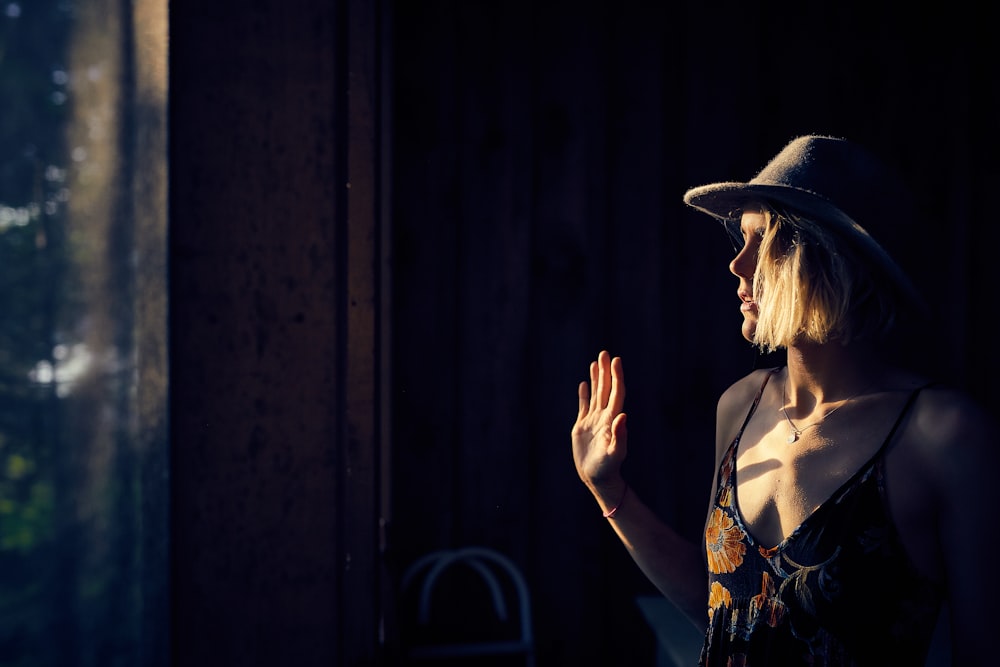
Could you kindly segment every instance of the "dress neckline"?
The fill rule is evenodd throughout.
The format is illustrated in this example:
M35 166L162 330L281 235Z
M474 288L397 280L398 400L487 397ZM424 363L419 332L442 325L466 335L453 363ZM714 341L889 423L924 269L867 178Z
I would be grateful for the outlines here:
M769 380L785 367L779 366L768 371L740 428L730 447L730 454L732 462L729 478L726 482L731 488L734 515L750 542L768 555L772 555L785 550L789 544L811 524L817 516L828 511L829 506L865 481L877 467L881 477L881 466L884 456L898 429L920 391L932 383L921 385L912 390L883 442L873 454L851 475L843 482L822 502L806 515L804 519L775 545L770 547L765 546L751 531L740 506L738 484L738 464L739 445L746 427L758 407Z

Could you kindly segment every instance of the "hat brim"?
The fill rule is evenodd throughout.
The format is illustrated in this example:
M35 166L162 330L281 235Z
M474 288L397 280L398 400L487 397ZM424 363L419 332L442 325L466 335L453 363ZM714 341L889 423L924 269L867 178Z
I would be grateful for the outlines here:
M687 191L683 198L686 204L723 222L738 224L744 209L752 202L770 203L782 205L807 218L823 221L860 254L867 263L894 283L901 297L919 312L927 312L926 303L905 273L878 242L859 224L846 213L822 196L810 191L786 185L730 182L723 182L696 187Z
M815 193L790 186L732 182L724 182L692 188L684 196L684 202L690 206L719 219L729 221L739 221L743 210L749 202L757 201L766 202L771 201L786 205L807 216L817 216L824 219L835 218L830 222L836 222L840 218L850 219L845 213L821 196Z

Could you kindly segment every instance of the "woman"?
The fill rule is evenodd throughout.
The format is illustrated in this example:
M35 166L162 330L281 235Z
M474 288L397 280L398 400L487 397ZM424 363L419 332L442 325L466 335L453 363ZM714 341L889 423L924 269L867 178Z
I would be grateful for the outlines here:
M878 224L901 207L890 171L860 147L837 137L807 136L794 139L751 182L713 184L688 191L684 202L736 228L743 245L729 267L738 280L743 336L763 351L786 350L786 366L753 371L725 390L717 405L716 467L703 543L690 544L657 518L620 475L627 445L623 363L602 350L579 389L579 413L571 435L577 471L639 567L659 589L705 631L702 665L923 665L940 611L948 608L954 665L982 664L991 657L992 602L998 598L997 576L990 569L997 531L987 490L998 462L991 421L970 399L953 389L886 362L881 345L905 311L920 313L920 298L898 266L862 226Z

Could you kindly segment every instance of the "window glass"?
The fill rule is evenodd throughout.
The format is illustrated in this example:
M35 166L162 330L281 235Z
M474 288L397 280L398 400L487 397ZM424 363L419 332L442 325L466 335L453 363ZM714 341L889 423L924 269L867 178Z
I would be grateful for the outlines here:
M166 476L165 354L163 261L165 152L162 139L165 92L149 73L151 63L165 60L163 49L135 39L140 24L147 38L165 32L164 22L145 0L129 3L94 0L0 0L0 301L0 664L7 666L120 665L166 665Z

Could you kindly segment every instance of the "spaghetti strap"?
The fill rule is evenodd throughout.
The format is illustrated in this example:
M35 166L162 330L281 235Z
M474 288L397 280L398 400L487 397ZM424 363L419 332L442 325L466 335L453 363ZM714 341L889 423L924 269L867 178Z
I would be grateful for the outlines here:
M774 367L769 369L763 380L749 409L734 441L735 442L741 439L746 426L749 422L756 410L762 398L765 388L769 381L782 367Z
M895 435L907 416L921 391L931 386L940 384L940 381L932 380L912 390L886 437L873 459L883 455L888 451L890 445L893 441Z

